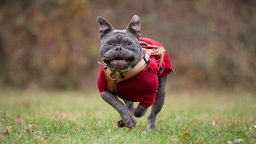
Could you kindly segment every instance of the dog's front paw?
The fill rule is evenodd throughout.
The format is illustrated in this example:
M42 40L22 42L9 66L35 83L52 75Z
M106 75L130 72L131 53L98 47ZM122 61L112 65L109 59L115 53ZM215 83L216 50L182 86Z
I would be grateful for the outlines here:
M136 124L136 120L131 116L124 116L121 121L120 119L117 123L118 123L118 127L124 127L131 128L129 129L135 128Z

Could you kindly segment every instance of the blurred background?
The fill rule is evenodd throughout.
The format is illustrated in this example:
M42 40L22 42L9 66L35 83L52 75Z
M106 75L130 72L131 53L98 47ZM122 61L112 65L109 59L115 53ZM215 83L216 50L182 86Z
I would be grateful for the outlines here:
M36 89L87 90L96 89L96 82L99 66L96 61L101 60L98 55L99 51L100 39L98 35L98 24L95 19L99 15L104 17L110 21L115 28L120 29L124 29L134 14L140 16L142 23L142 37L150 37L160 42L164 45L171 57L173 66L178 74L169 77L167 90L206 90L210 89L219 90L227 89L236 90L255 90L256 84L256 0L189 0L185 1L177 0L142 0L138 1L126 0L53 0L0 0L0 88Z

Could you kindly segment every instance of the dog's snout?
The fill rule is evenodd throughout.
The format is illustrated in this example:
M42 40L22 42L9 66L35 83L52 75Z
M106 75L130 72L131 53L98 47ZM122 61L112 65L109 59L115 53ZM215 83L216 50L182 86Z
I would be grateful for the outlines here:
M122 47L120 46L118 46L114 49L118 52L121 52L122 51Z

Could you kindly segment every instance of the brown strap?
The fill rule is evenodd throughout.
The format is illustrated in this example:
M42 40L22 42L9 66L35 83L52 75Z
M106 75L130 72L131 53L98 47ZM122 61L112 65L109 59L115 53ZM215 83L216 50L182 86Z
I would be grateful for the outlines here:
M165 48L161 46L162 47L160 47L153 45L147 45L146 47L148 48L144 48L146 51L150 56L155 55L160 55L160 57L159 66L158 68L159 70L162 65L163 60L164 56L165 51L166 52Z
M117 83L125 80L130 78L134 76L144 69L145 68L147 67L147 64L143 58L138 64L137 64L129 71L119 74L115 72L114 72L109 69L104 70L105 75L108 81L108 90L113 93L117 93ZM149 56L146 52L145 57L147 61L149 58ZM122 76L120 75L122 74Z

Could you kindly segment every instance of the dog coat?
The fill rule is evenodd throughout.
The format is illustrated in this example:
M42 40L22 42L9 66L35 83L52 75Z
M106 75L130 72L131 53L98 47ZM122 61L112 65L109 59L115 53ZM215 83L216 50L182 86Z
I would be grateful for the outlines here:
M166 76L172 72L174 72L169 55L166 52L162 54L164 55L160 55L148 54L150 55L148 59L145 67L133 76L129 78L119 82L116 85L116 91L112 93L125 100L136 102L139 102L139 104L146 108L153 104L154 103L158 87L158 75L162 76ZM98 89L100 92L104 92L109 91L109 79L106 73L107 68L100 66L100 69L98 77L97 86L98 84ZM160 43L153 40L149 38L140 38L139 40L143 49L145 49L144 51L145 53L149 52L146 50L150 45L150 47L154 46L159 47L163 47ZM150 51L150 53L158 52L153 50L154 51Z

